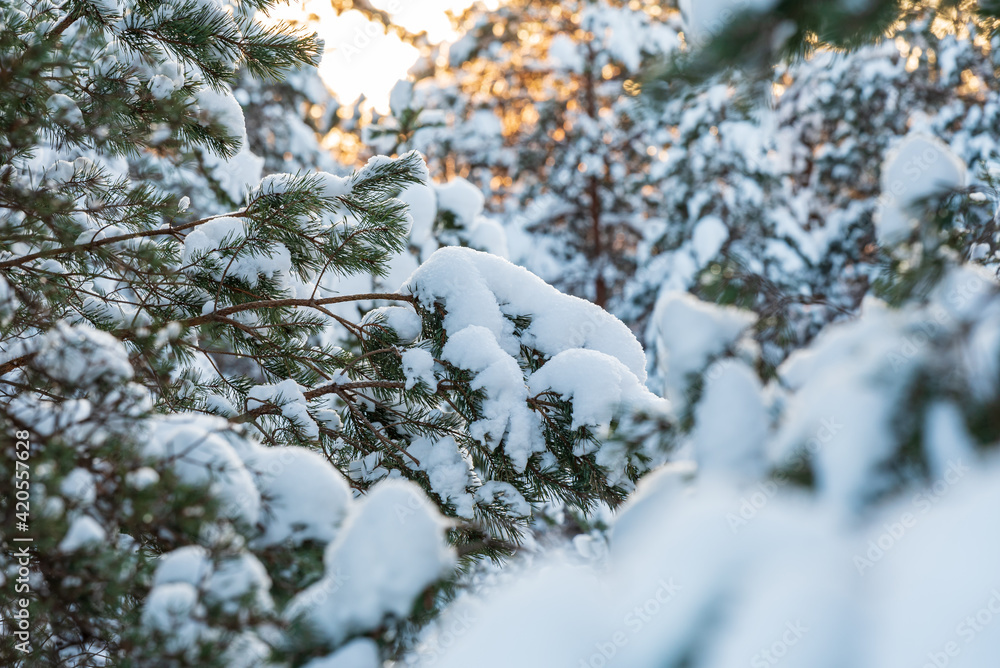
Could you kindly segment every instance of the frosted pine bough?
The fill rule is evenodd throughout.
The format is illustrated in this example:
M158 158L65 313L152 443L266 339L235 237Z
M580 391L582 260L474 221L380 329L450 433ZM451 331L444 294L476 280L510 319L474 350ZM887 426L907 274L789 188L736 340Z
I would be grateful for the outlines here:
M924 303L893 309L871 299L859 321L827 329L814 345L791 356L765 393L731 377L744 363L734 358L716 378L727 385L730 401L715 402L712 380L698 402L688 452L698 466L672 463L645 479L613 525L606 569L583 568L556 557L518 584L481 601L467 600L441 621L442 630L462 615L477 621L434 666L460 666L474 655L487 665L674 665L727 666L743 662L797 666L924 666L951 646L952 665L985 666L998 651L998 637L984 621L1000 600L994 586L998 545L990 512L998 483L995 429L984 429L981 420L998 405L996 367L1000 354L998 284L993 274L973 267L953 267ZM743 424L724 443L709 435L723 424ZM737 401L737 391L756 399Z
M648 477L612 529L607 568L584 569L557 557L527 576L520 585L455 609L439 626L445 632L462 618L479 621L459 637L447 637L451 649L421 665L459 666L486 657L485 665L663 666L798 665L987 666L1000 648L996 628L996 520L985 516L996 495L998 433L987 416L996 410L998 357L994 198L989 175L972 187L987 214L965 198L965 168L949 155L997 157L990 126L996 92L953 101L939 117L867 116L850 119L889 144L896 125L934 128L953 148L936 143L938 169L905 192L905 231L883 249L906 259L880 272L875 290L890 303L868 296L854 321L824 329L810 346L793 353L762 388L758 348L740 338L739 320L751 327L754 316L662 293L649 329L666 390L695 405L681 421L684 441L675 463ZM884 57L897 46L868 47L858 59L820 58L795 92L801 107L790 106L786 114L820 150L801 145L802 160L823 165L814 173L832 181L832 195L846 200L857 194L843 187L864 157L845 130L851 127L835 104L844 99L844 86L817 89L810 84L827 77L858 88L851 101L886 102L877 92L883 80L912 70L907 60ZM881 202L877 192L868 200L828 209L820 225L854 225ZM944 37L935 53L951 77L955 59L982 65L983 56ZM894 3L790 3L785 11L841 4L858 11ZM833 109L804 112L817 91ZM900 165L889 155L881 172L889 175ZM809 181L796 198L816 200ZM906 40L929 26L916 21ZM918 131L901 144L920 146ZM685 333L714 331L712 336L686 338ZM836 240L817 231L814 242Z
M29 430L40 445L32 459L35 609L32 659L53 664L276 665L365 660L398 654L411 628L438 606L437 592L461 560L508 554L522 539L535 505L554 499L585 511L599 503L616 505L660 455L649 443L603 445L636 410L662 414L666 405L644 390L645 356L628 329L596 307L563 295L503 260L469 250L443 249L403 284L407 237L415 216L434 215L397 198L429 186L420 155L373 159L352 176L320 172L260 177L260 160L248 152L245 120L231 88L237 64L251 74L270 75L314 59L316 42L285 29L264 28L252 18L266 3L242 5L230 13L212 2L161 6L129 3L5 6L1 45L10 59L31 59L1 99L0 114L31 120L0 147L2 156L3 402L4 431ZM171 171L194 155L201 159L199 188L177 188ZM580 364L607 380L608 397L588 392ZM454 287L476 276L477 302L470 305ZM6 634L0 649L12 664L20 658ZM14 460L5 448L2 463L12 481ZM573 365L576 377L543 370Z
M646 359L626 328L589 304L566 298L509 263L465 249L444 249L417 270L404 237L434 215L427 174L417 156L375 160L353 177L319 174L250 179L244 206L225 207L142 181L137 163L75 141L49 143L47 128L33 127L7 155L0 193L5 199L0 318L3 323L3 420L38 435L35 530L46 539L34 584L44 596L37 612L52 640L39 649L48 663L102 663L108 658L136 664L369 666L403 654L413 631L442 601L437 585L472 557L507 552L540 501L555 497L578 507L615 502L666 455L651 442L627 442L635 413L660 414L667 406L644 390ZM770 660L775 634L798 633L790 664L915 664L968 633L950 622L993 602L979 597L995 568L995 546L980 537L992 521L990 480L997 351L993 276L955 268L955 250L937 239L932 216L916 262L889 280L891 308L870 300L861 321L826 333L808 353L793 355L769 384L760 381L760 350L743 336L755 316L665 292L651 324L658 387L675 401L680 451L617 519L607 572L563 568L516 588L447 661L533 664L600 663L611 651L623 665L723 665ZM102 118L102 106L70 85L54 101L48 83L27 98L58 131ZM178 68L166 61L124 82L138 93L135 115L158 113ZM700 218L688 251L699 264L723 249L719 221ZM169 162L175 151L201 150L178 139L168 123L135 150ZM39 31L85 45L73 23L48 23L51 6L38 6ZM241 138L231 99L220 85L217 130ZM476 197L439 200L464 223L482 212ZM963 660L982 665L996 650L988 630ZM977 558L946 583L934 562L954 563L972 553ZM200 65L193 59L180 82L197 88ZM878 638L855 622L876 609ZM43 167L41 180L20 161L32 151ZM163 119L127 118L143 131ZM913 619L913 610L932 609L931 621ZM81 176L102 169L116 182ZM866 583L843 577L848 563ZM911 645L914 626L928 644ZM896 554L906 567L886 570Z
M647 118L634 97L644 68L677 49L679 22L670 10L655 18L643 7L612 2L558 1L530 2L511 0L492 10L473 5L461 18L463 37L447 49L448 65L421 70L416 81L397 84L390 117L381 118L364 130L365 141L376 151L415 149L426 155L433 174L463 173L485 195L494 218L503 224L509 257L562 291L614 309L623 285L636 266L633 250L644 229L658 217L650 203L651 171L658 158L648 152L659 123ZM479 241L479 232L462 244L494 252Z

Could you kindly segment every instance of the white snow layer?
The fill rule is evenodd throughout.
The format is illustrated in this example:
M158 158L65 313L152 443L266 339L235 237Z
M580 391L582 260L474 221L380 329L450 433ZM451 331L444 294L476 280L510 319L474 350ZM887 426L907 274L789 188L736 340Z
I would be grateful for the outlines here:
M260 511L260 493L250 473L232 445L227 439L228 423L222 419L190 415L176 415L154 419L149 430L149 438L145 445L145 455L171 468L182 483L194 486L205 485L220 502L224 516L240 520L251 526L256 525Z
M231 199L241 202L247 189L257 186L261 179L264 159L253 154L249 148L243 110L230 89L220 91L207 87L203 87L196 92L195 101L197 108L223 127L228 135L239 140L241 149L232 157L225 159L207 151L203 151L203 158L208 168ZM166 93L166 86L164 81L155 92Z
M326 657L314 659L303 665L303 668L380 668L381 664L377 645L371 639L363 638L354 640L348 643L334 653Z
M761 384L753 370L739 360L720 367L719 373L708 376L703 395L696 408L696 425L690 437L694 447L700 474L709 475L717 472L739 477L756 479L765 472L765 443L769 430L767 409Z
M279 407L283 416L292 421L309 438L314 440L319 438L319 427L308 412L308 404L306 399L297 383L291 378L276 384L259 385L251 388L248 393L247 408L251 410L266 405L273 405Z
M514 334L514 325L506 316L530 316L531 322L519 339L550 357L573 348L584 348L598 351L617 358L642 382L646 381L645 356L641 346L629 329L619 320L594 304L581 299L563 294L530 272L499 257L465 248L450 247L437 250L413 275L404 287L427 308L440 301L448 309L444 324L449 336L473 324L489 330L501 348L509 355L517 355L520 342Z
M662 292L656 304L651 322L651 338L655 347L657 367L664 383L666 397L678 408L688 405L690 376L704 371L711 361L731 348L746 330L756 322L754 313L731 307L721 307L703 302L688 293L667 290Z
M471 435L493 449L504 439L505 452L517 470L524 470L532 454L546 452L539 415L528 406L530 396L551 392L573 404L573 426L607 427L615 415L630 408L649 413L665 413L668 405L645 390L645 355L637 340L625 325L599 307L581 299L564 295L531 273L499 257L465 248L450 247L437 250L413 275L404 287L426 308L441 304L447 312L442 322L449 338L441 353L446 361L475 374L471 388L486 390L482 418L470 426ZM518 361L522 345L534 348L549 358L534 375L524 371ZM431 371L427 360L414 352L414 359L404 359L408 383ZM522 331L516 331L512 318L526 318L530 321Z
M725 485L701 484L683 496L672 476L652 476L641 483L641 497L617 520L607 570L598 571L551 560L499 594L445 614L442 627L471 619L433 667L442 668L476 665L482 668L517 666L616 666L622 668L682 665L694 650L698 668L780 665L792 668L836 668L846 665L896 668L943 665L973 668L989 665L1000 650L1000 633L994 625L1000 599L995 573L1000 547L994 509L999 500L996 463L980 476L954 468L950 480L965 480L939 497L930 492L900 501L869 525L854 529L837 522L821 505L769 487L742 490Z
M462 227L471 227L477 217L483 213L485 206L485 197L479 189L467 180L459 177L446 184L433 186L437 197L438 208L448 210L455 214L457 224Z
M426 350L419 348L411 348L403 352L401 360L406 379L405 389L410 390L418 383L422 382L432 389L436 388L437 382L434 373L434 367L435 363L432 355Z
M92 545L100 545L106 541L107 535L104 529L92 518L86 515L82 515L75 518L71 523L69 529L57 548L61 552L70 553Z
M679 6L683 14L689 44L698 45L709 41L729 29L740 16L747 12L766 12L778 4L777 0L680 0Z
M1000 500L1000 458L976 446L957 403L939 399L924 412L922 448L928 456L929 479L912 476L902 494L885 463L907 442L906 422L916 416L910 395L916 379L955 369L948 392L998 394L995 359L1000 355L998 285L982 268L958 267L945 276L926 302L896 311L869 300L858 319L831 328L779 368L779 380L764 393L755 373L743 361L726 358L710 371L695 411L690 446L700 468L674 463L644 478L612 527L609 559L601 569L582 568L557 558L537 567L501 594L466 603L446 614L442 627L471 618L433 667L500 666L615 666L635 668L689 664L705 668L742 665L836 668L840 666L988 666L1000 651L1000 589L996 576L1000 535L995 509ZM661 301L659 332L670 340L670 360L683 351L699 360L688 368L702 368L711 355L728 347L753 319L673 295ZM787 473L806 460L816 480L814 493L792 485ZM780 415L775 433L770 433L771 410Z
M617 410L654 414L666 412L668 406L667 402L649 392L629 369L617 359L596 351L581 349L572 349L557 354L529 379L529 389L536 394L551 391L563 398L572 401L573 408L571 429L576 429L583 426L608 426Z
M919 224L919 219L923 213L919 205L922 200L966 185L967 173L966 167L950 147L934 137L920 134L913 134L906 137L887 155L882 170L882 194L880 198L881 207L876 220L876 230L879 242L888 247L906 239Z
M257 484L262 496L262 509L259 525L263 532L255 540L255 545L277 545L289 542L296 544L312 539L326 544L332 540L348 511L351 498L350 490L343 476L318 452L300 447L257 447L245 456L246 465L257 477Z
M245 224L239 218L221 217L198 226L185 237L182 261L192 271L203 265L206 259L214 258L217 265L211 273L213 280L220 281L227 277L237 278L247 282L252 288L257 285L261 276L278 280L279 284L288 285L291 262L290 252L281 244L274 244L269 255L256 254L240 251L233 257L232 253L245 244L248 234ZM224 259L220 251L229 253Z
M442 500L455 506L457 515L467 519L473 519L474 498L467 490L472 482L472 464L452 437L446 437L436 441L424 436L413 441L408 448L408 452L421 463L417 469L426 471L432 489Z
M447 524L416 485L398 480L379 483L359 503L353 502L346 480L321 454L301 447L267 447L225 436L226 421L209 416L187 417L159 418L150 430L146 454L168 466L187 484L206 484L222 504L223 515L237 518L260 531L250 545L255 549L313 540L325 545L325 577L293 598L284 613L290 618L301 616L320 636L337 645L349 636L376 629L386 616L406 616L416 596L453 568L456 557L445 536ZM272 610L271 581L265 568L254 555L246 551L219 558L202 546L185 546L163 555L155 572L152 589L143 607L143 625L171 633L171 647L180 652L193 646L201 636L215 632L204 623L204 610L219 605L233 614L249 604L254 610ZM458 469L448 474L448 459L456 460L457 448L452 441L450 456L445 443L427 444L438 457L426 456L433 469L431 480L446 499L452 491L459 506L471 510L472 498L462 499L461 481L468 478L469 464L457 456ZM106 538L101 527L84 515L74 523L59 549L71 551ZM372 666L377 654L372 646L352 643L316 665ZM87 487L79 474L69 484L74 490Z
M387 615L405 617L412 606L414 598L453 567L456 555L445 539L446 523L434 508L430 506L417 486L407 481L385 481L374 488L347 521L337 539L327 547L324 559L326 573L322 579L296 596L289 605L285 616L301 619L319 636L333 643L341 642L345 637L376 628Z

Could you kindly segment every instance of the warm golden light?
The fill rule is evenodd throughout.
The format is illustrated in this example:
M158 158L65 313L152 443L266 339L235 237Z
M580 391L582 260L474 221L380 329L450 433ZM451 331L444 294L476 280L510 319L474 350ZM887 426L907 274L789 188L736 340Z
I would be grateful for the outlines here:
M383 113L388 113L389 93L396 82L404 78L419 56L418 50L405 42L393 31L386 32L380 24L370 22L360 11L348 11L338 16L328 0L302 0L273 8L261 21L281 20L294 22L315 29L324 41L326 48L319 66L319 72L327 86L342 103L350 103L364 95L369 106ZM457 35L446 12L460 12L470 6L474 0L371 0L371 7L390 13L393 24L413 33L426 32L428 42L433 44L456 39ZM491 0L486 6L495 7L498 0Z

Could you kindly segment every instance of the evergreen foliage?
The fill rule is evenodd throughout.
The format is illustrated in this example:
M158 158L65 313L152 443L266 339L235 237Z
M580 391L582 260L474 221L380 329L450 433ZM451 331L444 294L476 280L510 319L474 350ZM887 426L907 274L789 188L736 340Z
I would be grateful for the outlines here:
M250 2L228 9L214 2L3 3L0 176L0 296L3 302L3 474L4 571L17 575L9 533L19 514L12 485L19 468L31 475L31 642L24 644L5 630L0 644L4 665L258 665L266 659L296 665L336 651L398 653L409 618L424 619L440 604L435 588L453 577L454 547L464 563L509 555L522 540L534 507L556 499L581 510L620 503L652 458L639 454L601 457L599 436L627 399L657 403L640 389L645 373L641 349L619 322L544 285L547 307L559 309L570 334L557 339L531 303L514 310L490 292L496 314L471 311L448 292L462 274L424 272L398 291L351 293L352 281L385 278L393 258L405 251L412 215L400 196L429 179L419 154L375 158L347 177L305 168L295 174L258 175L284 165L254 130L267 159L256 157L238 97L250 98L251 77L274 77L315 64L319 42L294 28L255 20L272 2ZM592 353L588 363L616 369L630 394L584 414L573 391L529 379L551 358L576 351ZM503 261L490 270L523 282L535 279ZM370 558L394 574L364 585ZM480 363L474 352L493 338L493 359ZM29 470L16 450L21 440L32 442ZM301 99L293 83L287 93L290 105Z

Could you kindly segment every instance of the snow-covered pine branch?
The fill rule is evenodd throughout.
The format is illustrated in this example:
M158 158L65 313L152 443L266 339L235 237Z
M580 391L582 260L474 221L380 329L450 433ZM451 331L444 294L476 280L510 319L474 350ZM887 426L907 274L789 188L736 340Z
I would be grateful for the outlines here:
M393 656L405 630L434 612L458 565L515 551L536 508L555 499L580 512L621 502L639 476L664 456L651 442L607 445L637 411L668 421L667 404L645 390L645 354L627 327L597 307L559 292L507 261L468 249L445 248L403 275L412 227L438 212L421 156L375 157L351 175L316 171L260 176L262 160L252 153L234 75L268 74L312 63L316 41L253 19L270 1L221 6L220 2L70 2L59 6L41 0L24 8L2 1L0 121L9 129L0 148L0 333L0 408L5 434L28 434L31 450L34 628L29 660L46 663L228 666L299 665L321 656ZM468 199L439 190L441 208L470 218ZM13 448L0 449L0 472L11 482L19 463ZM10 635L0 643L4 664L21 660ZM14 521L13 495L3 495L2 517Z

